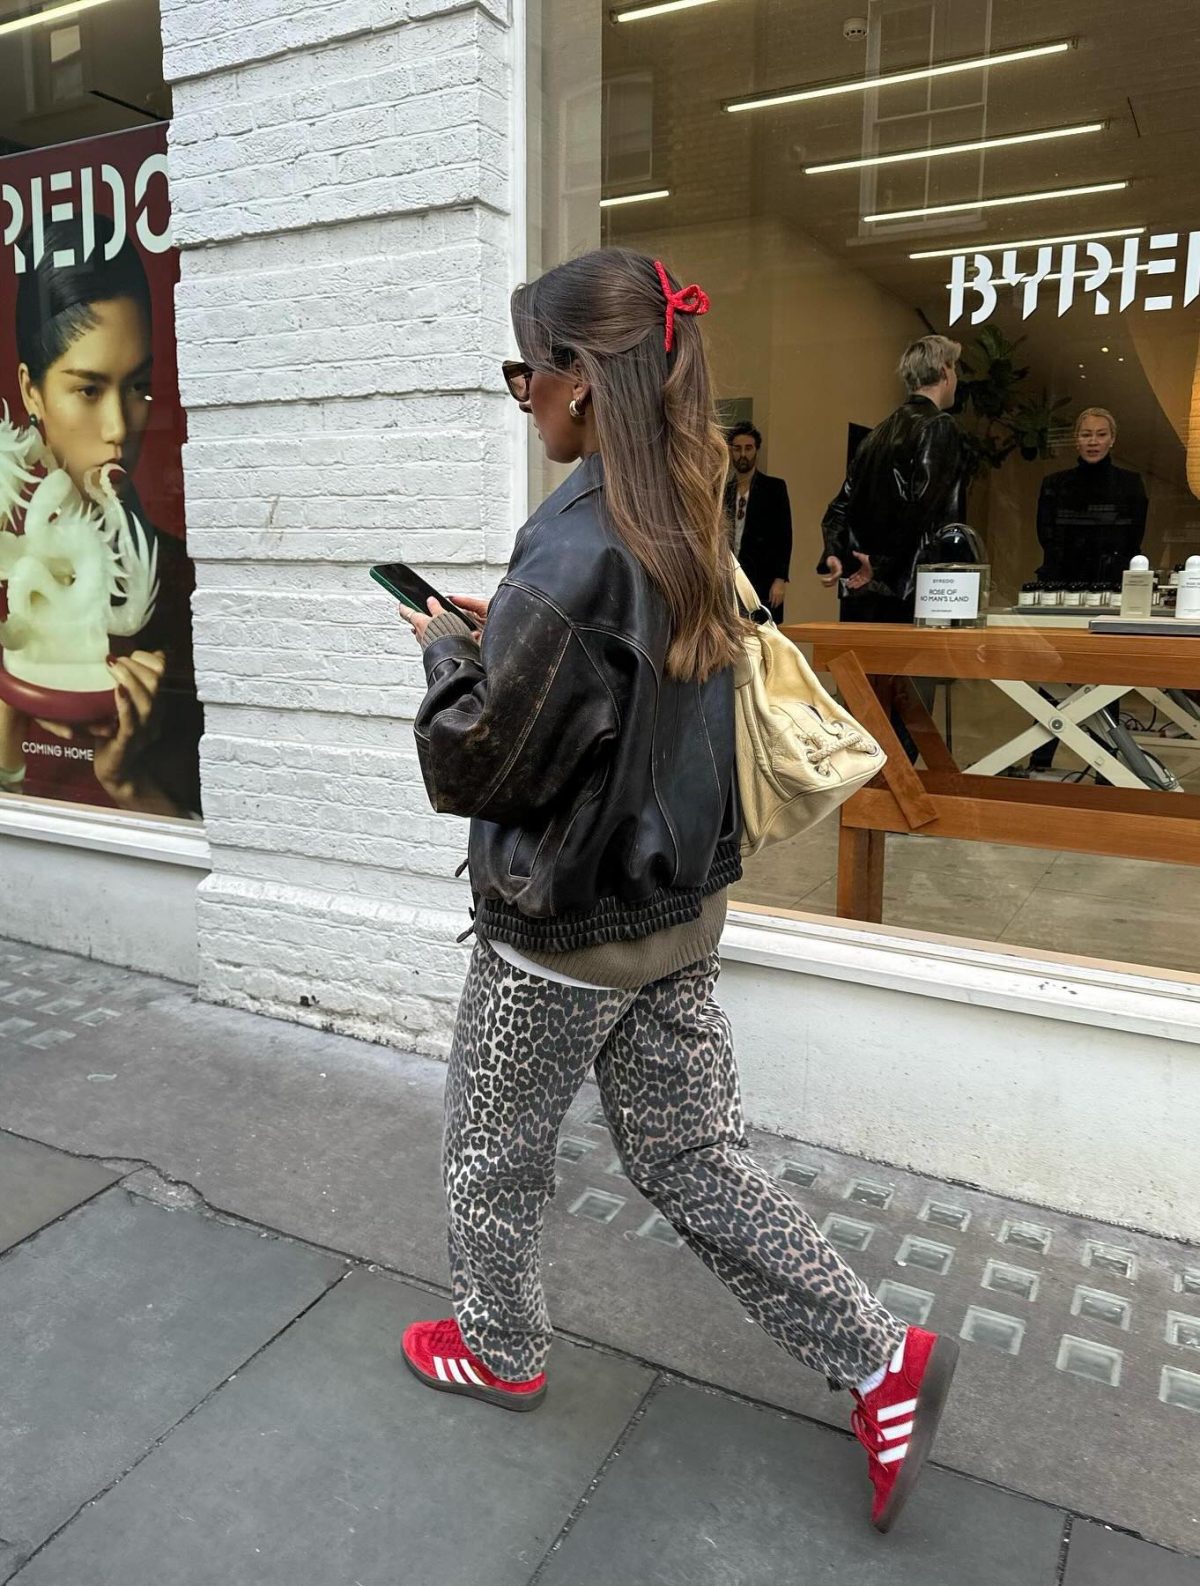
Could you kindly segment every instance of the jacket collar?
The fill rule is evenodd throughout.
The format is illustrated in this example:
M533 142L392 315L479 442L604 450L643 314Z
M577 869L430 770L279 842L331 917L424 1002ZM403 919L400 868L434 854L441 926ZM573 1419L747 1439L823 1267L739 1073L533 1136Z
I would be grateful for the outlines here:
M604 488L604 468L601 454L596 452L584 458L568 478L548 499L544 506L559 514L585 496Z
M532 511L521 532L525 532L564 512L581 499L602 489L604 482L603 462L598 452L581 460L575 470L548 496Z

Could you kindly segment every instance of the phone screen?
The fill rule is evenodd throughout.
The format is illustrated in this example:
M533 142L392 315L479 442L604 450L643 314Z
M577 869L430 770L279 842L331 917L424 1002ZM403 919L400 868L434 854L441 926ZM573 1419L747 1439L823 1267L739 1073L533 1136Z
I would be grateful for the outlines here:
M482 628L483 624L477 616L457 606L427 581L405 564L396 563L378 565L371 568L371 576L405 605L428 615L428 602L431 598L437 600L445 610L451 612L473 628Z

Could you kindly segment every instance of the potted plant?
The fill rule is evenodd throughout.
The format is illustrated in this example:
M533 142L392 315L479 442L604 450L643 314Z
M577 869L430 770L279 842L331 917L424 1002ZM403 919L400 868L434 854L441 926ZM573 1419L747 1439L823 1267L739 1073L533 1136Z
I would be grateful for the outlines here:
M1052 398L1044 388L1040 397L1023 397L1016 404L1011 418L1006 422L1022 458L1027 461L1050 458L1050 432L1072 402L1069 397Z
M963 427L970 464L970 474L973 479L987 468L998 469L1019 444L1013 429L1013 420L1018 409L1020 388L1030 373L1029 367L1018 366L1016 355L1024 340L1010 341L998 327L986 326L964 355L956 410L963 415L972 414L977 422Z

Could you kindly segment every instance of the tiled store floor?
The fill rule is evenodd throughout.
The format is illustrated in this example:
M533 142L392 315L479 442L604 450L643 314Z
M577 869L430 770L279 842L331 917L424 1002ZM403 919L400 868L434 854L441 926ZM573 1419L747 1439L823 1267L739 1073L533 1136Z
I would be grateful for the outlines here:
M887 837L883 920L893 926L1190 973L1200 973L1200 877L1192 866L913 835ZM817 916L836 914L837 822L829 821L746 862L746 873L734 890L738 901ZM1194 776L1188 786L1200 790L1200 776Z

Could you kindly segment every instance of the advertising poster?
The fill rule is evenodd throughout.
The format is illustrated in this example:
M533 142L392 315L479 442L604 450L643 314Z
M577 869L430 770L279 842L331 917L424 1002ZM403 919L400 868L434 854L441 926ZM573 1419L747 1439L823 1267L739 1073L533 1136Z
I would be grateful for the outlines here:
M200 815L198 752L203 720L194 681L190 608L194 577L186 547L181 458L185 427L178 394L173 308L179 258L171 243L165 125L0 158L0 797L52 799L139 814L194 819Z

